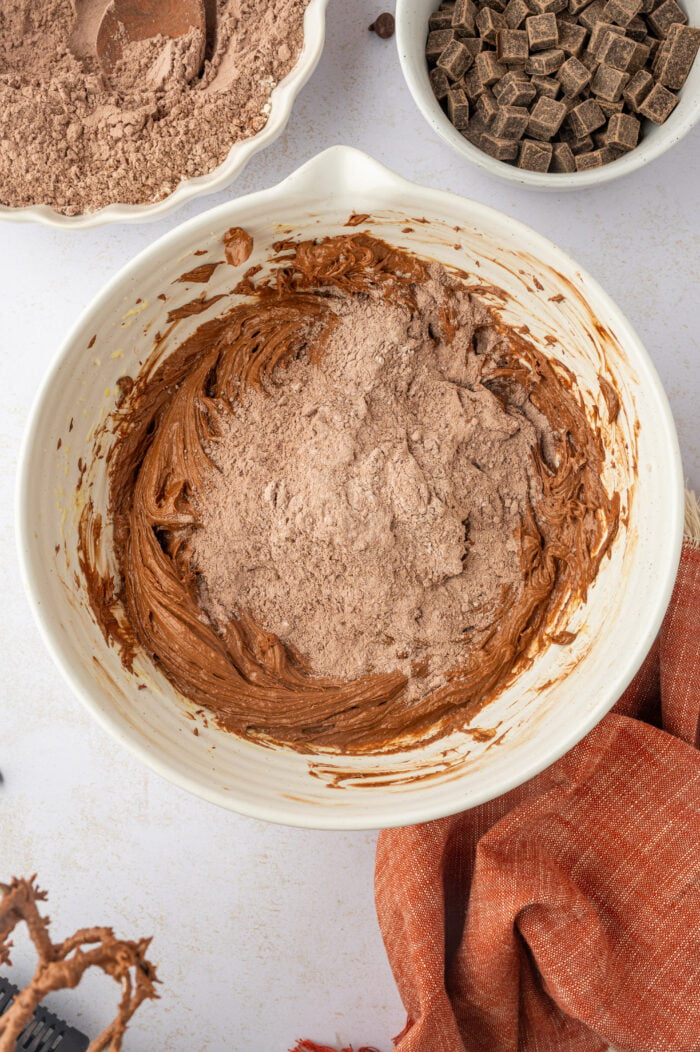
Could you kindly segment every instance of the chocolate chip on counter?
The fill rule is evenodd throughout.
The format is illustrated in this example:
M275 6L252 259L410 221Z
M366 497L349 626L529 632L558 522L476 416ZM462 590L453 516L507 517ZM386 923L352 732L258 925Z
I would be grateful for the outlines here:
M378 16L376 20L369 26L369 30L373 32L382 39L387 39L393 36L395 31L395 20L393 15L387 11Z

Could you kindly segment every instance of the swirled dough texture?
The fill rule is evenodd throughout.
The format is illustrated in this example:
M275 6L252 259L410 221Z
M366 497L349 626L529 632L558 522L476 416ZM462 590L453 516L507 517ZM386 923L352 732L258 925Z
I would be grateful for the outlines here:
M501 324L470 290L466 279L362 233L311 241L279 243L271 276L242 282L247 300L196 330L149 378L137 381L124 406L111 462L111 513L120 578L115 587L92 588L93 603L107 634L121 639L126 663L142 647L182 694L207 709L223 727L245 736L281 741L296 748L333 747L349 752L388 748L462 727L549 642L569 643L568 616L583 599L616 533L619 502L603 487L603 440L587 419L571 372Z

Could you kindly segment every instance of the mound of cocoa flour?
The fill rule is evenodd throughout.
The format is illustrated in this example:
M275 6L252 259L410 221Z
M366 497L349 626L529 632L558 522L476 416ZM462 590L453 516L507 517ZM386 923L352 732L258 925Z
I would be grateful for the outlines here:
M112 203L141 204L154 202L170 194L182 179L209 173L225 159L232 145L257 133L266 123L271 92L294 66L303 42L303 15L309 0L214 0L206 5L215 16L215 34L208 33L207 55L201 71L193 67L193 41L186 38L176 41L158 40L125 48L121 67L108 84L97 61L94 43L105 0L40 0L4 0L0 6L0 203L13 207L46 203L67 216L92 211Z
M553 437L547 421L522 394L519 405L506 407L480 380L481 370L500 339L490 315L466 293L458 297L457 332L450 345L432 338L440 328L441 285L449 278L439 266L430 266L430 280L416 290L417 310L371 297L334 297L329 301L339 321L317 366L306 355L275 371L269 391L246 390L221 421L221 433L208 449L215 466L200 484L199 526L193 537L193 564L201 574L201 606L218 625L244 612L306 657L315 675L354 678L370 670L411 672L428 664L409 684L409 696L421 696L438 686L445 671L465 658L464 630L489 630L506 594L517 600L523 587L517 531L530 503L542 496L532 453L538 442L546 457Z

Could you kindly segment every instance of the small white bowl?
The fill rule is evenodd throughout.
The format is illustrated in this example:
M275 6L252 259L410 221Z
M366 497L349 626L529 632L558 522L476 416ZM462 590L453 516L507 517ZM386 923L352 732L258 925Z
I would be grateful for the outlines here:
M578 265L546 239L505 215L475 202L407 182L355 150L335 146L306 164L276 187L222 204L173 230L125 266L94 300L66 338L36 399L21 456L18 495L18 540L25 585L46 644L69 684L105 729L156 771L210 801L257 818L318 828L372 828L418 822L466 809L503 793L544 769L582 738L612 706L639 667L659 628L675 579L683 528L683 484L673 420L661 384L641 343L617 306ZM222 258L222 234L233 225L250 231L256 244L248 265L267 262L279 237L345 234L351 213L369 214L365 227L390 242L478 275L488 299L490 285L508 293L504 306L493 292L491 300L509 324L527 323L538 346L556 340L556 355L575 372L588 415L608 419L597 376L604 371L618 390L622 407L616 425L606 427L606 485L622 493L620 532L588 595L569 626L579 633L568 647L551 646L473 720L472 730L496 732L488 742L466 731L392 755L344 757L327 752L302 754L283 747L263 747L197 721L198 736L193 733L196 705L183 700L143 654L134 663L139 679L125 670L116 652L105 643L92 615L77 557L78 524L88 483L94 508L107 515L106 458L94 456L95 433L114 407L116 380L126 373L134 375L153 347L153 333L166 331L165 314L196 297L203 287L173 281L190 268ZM226 309L226 299L180 324L162 353L166 356L195 327ZM208 298L231 290L241 271L220 265L206 288ZM108 527L102 537L107 567L114 567ZM79 493L76 489L84 461L90 466ZM104 454L112 441L107 431L101 439Z
M435 97L430 86L425 51L429 15L438 8L438 0L396 0L396 32L400 62L407 85L421 113L441 138L463 157L493 175L527 188L558 191L580 189L599 185L637 170L660 156L684 137L700 118L700 58L696 61L682 90L679 103L663 125L656 125L647 120L643 122L642 137L637 147L617 160L588 171L571 173L543 173L526 170L491 157L468 141L454 128ZM700 25L700 3L683 4L691 25Z
M196 197L222 190L240 174L253 155L268 146L278 138L288 122L295 99L315 69L323 49L325 34L325 12L329 0L310 0L304 16L303 46L295 66L271 93L269 117L263 128L256 134L233 144L225 160L210 172L194 178L183 178L172 193L157 202L141 205L111 204L95 211L72 216L63 215L47 204L15 208L0 204L0 219L21 222L36 222L49 226L72 230L92 228L111 223L131 223L157 220Z

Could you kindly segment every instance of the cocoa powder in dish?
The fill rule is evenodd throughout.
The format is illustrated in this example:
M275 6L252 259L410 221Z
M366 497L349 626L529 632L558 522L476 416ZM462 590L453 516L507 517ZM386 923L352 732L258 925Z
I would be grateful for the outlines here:
M0 203L15 207L46 204L67 216L90 212L114 203L149 204L169 195L182 179L203 175L223 163L232 145L259 132L268 120L271 91L293 68L303 43L303 15L309 0L216 0L216 29L200 72L192 65L198 42L190 36L174 41L158 38L125 47L120 67L108 82L97 60L95 46L101 6L89 0L39 0L5 0L0 7Z

